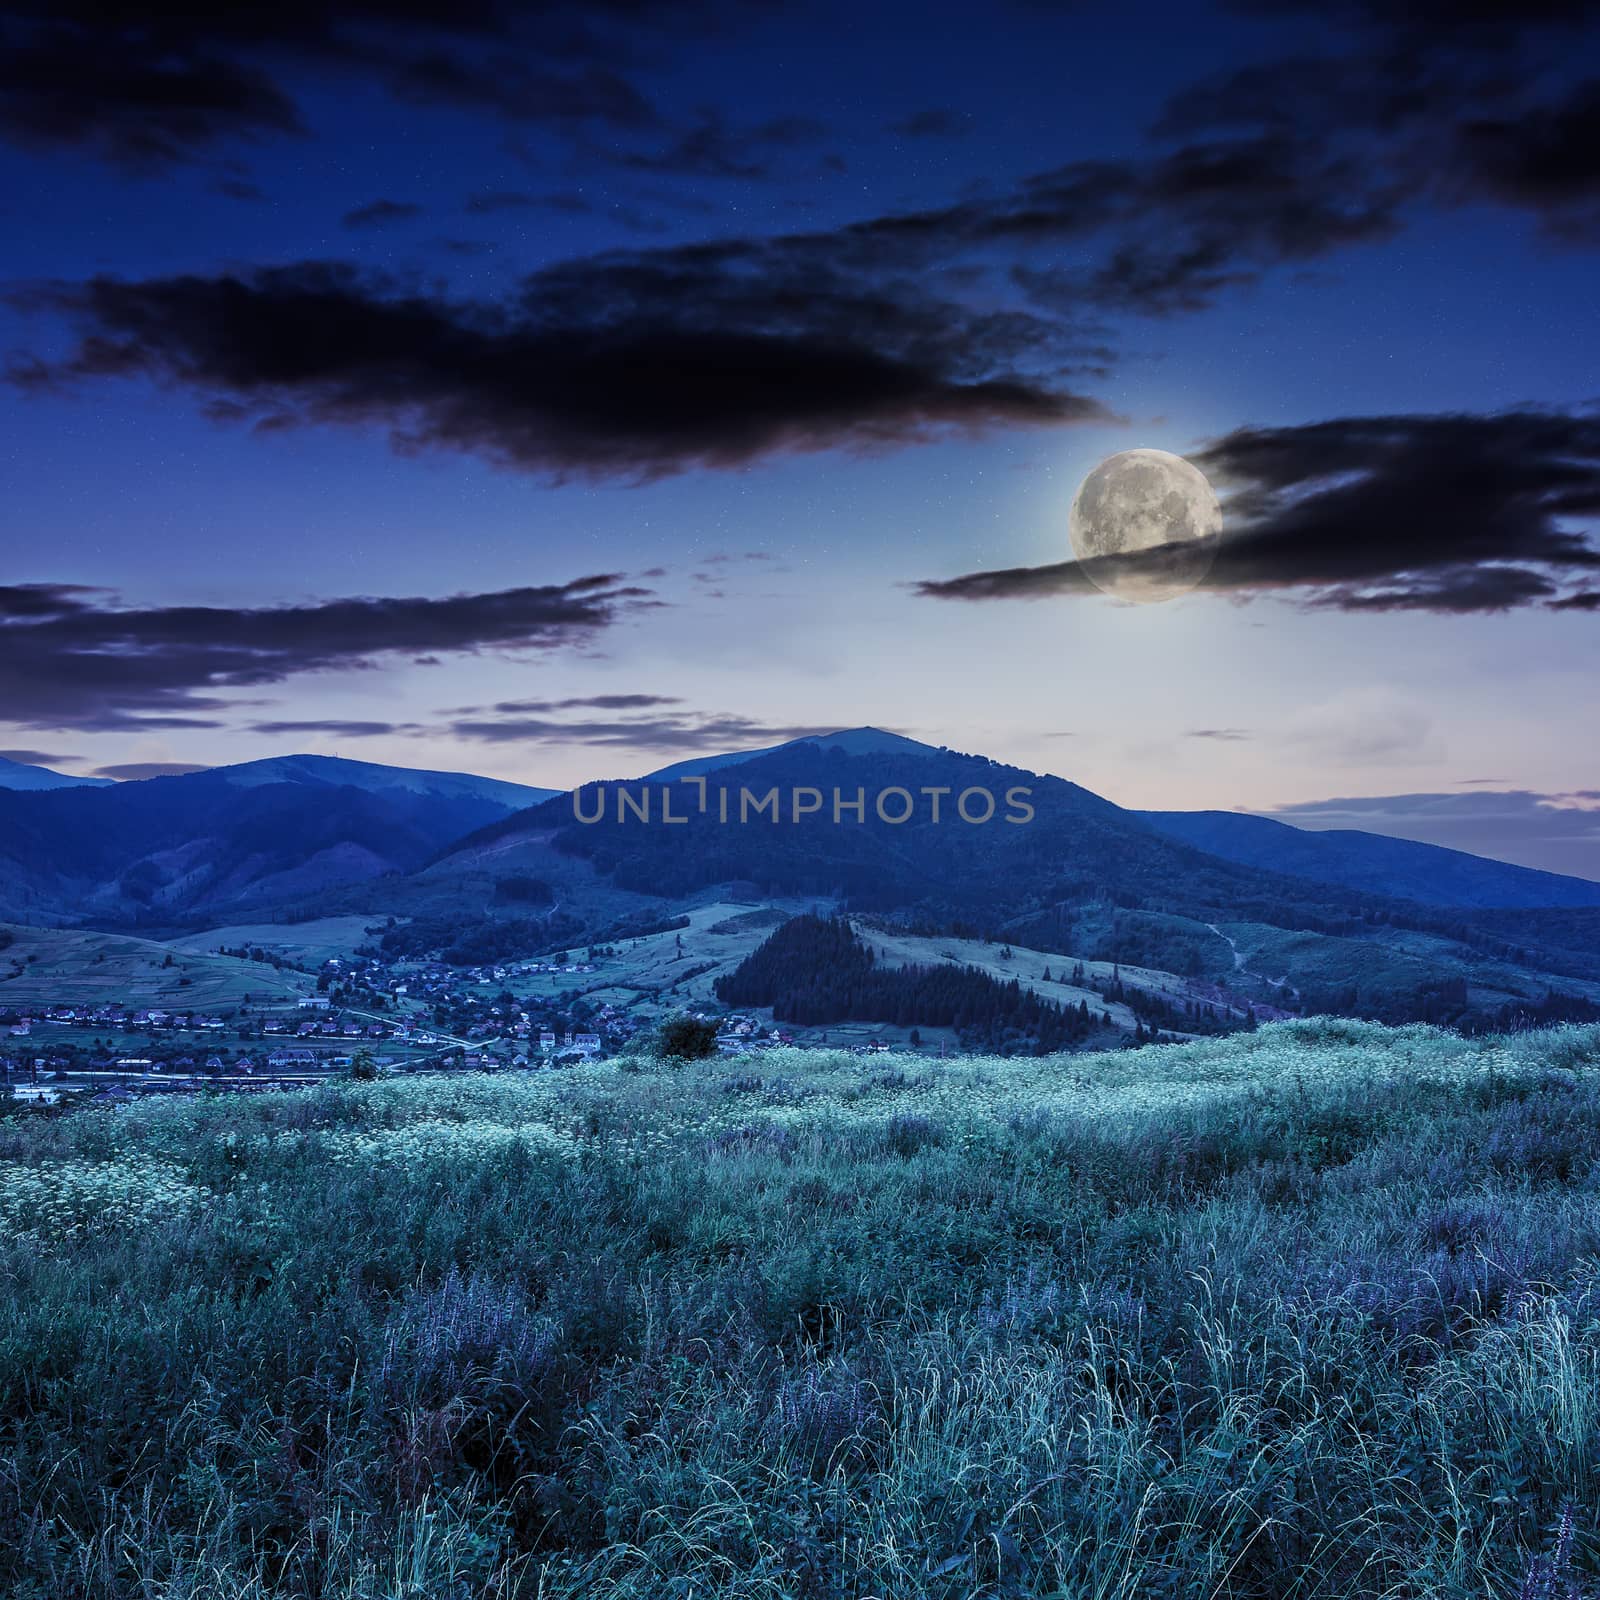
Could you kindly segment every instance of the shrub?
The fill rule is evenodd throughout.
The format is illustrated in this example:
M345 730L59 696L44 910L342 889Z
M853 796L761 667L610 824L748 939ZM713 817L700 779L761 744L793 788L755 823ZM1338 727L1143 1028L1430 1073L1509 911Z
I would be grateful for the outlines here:
M656 1052L661 1058L671 1060L693 1060L708 1059L717 1055L717 1025L714 1021L678 1014L664 1020L658 1027L656 1038Z

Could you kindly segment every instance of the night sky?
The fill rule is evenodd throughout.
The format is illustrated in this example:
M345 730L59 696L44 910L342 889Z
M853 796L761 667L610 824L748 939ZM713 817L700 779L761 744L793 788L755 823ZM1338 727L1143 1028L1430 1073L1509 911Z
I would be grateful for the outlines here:
M122 777L303 750L557 784L640 772L681 756L866 722L1070 777L1128 806L1277 808L1314 825L1375 826L1600 878L1600 773L1593 762L1600 662L1600 5L1574 0L1202 4L726 5L679 0L513 6L478 0L184 7L0 1L0 225L5 239L1 401L0 746L14 758ZM1223 494L1225 538L1205 589L1159 607L1108 599L1071 563L1066 512L1080 478L1105 455L1142 444L1186 454Z

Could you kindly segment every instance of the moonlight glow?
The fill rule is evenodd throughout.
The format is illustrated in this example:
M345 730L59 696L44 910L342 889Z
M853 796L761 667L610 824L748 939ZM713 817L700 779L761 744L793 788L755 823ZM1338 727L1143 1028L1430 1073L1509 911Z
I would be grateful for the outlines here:
M1153 448L1137 448L1108 457L1089 473L1080 486L1069 513L1069 533L1073 550L1094 585L1117 597L1143 603L1166 601L1187 592L1203 582L1214 559L1222 522L1220 505L1204 474L1182 457ZM1146 560L1138 553L1156 551Z

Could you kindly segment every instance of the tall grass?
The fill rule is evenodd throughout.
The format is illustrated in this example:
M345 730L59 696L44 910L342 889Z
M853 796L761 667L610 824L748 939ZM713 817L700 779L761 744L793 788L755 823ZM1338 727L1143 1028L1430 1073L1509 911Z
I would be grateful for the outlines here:
M257 1600L286 1595L361 1600L1018 1597L1562 1597L1594 1591L1600 1436L1600 1028L1469 1042L1438 1030L1310 1021L1225 1040L1096 1057L882 1066L844 1054L801 1052L643 1072L602 1065L543 1075L384 1081L245 1100L224 1097L0 1120L0 1593L18 1600Z

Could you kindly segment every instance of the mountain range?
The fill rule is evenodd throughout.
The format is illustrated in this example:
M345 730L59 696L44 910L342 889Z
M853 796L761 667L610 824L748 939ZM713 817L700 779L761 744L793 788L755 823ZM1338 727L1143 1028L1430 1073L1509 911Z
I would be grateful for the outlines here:
M417 869L453 840L514 809L547 800L557 792L464 774L403 769L321 756L297 755L121 784L0 787L0 918L23 921L92 921L119 926L197 924L247 908L291 906L332 886Z
M1224 975L1270 959L1308 1003L1344 1004L1348 968L1397 1015L1416 1014L1443 983L1462 1005L1561 987L1600 1000L1600 885L1364 832L1312 833L1248 814L1128 811L1078 785L867 727L777 746L679 761L634 780L585 786L579 797L604 820L581 821L572 794L489 779L298 754L135 783L0 790L0 919L180 932L245 920L357 913L414 927L418 948L450 943L462 928L488 929L487 947L524 950L622 936L711 901L829 905L923 933L987 939L1182 972ZM804 788L842 795L940 792L1028 790L1029 820L975 824L922 810L902 824L828 812L721 823L722 797ZM646 790L657 798L649 824L635 814ZM684 814L663 819L664 796Z

